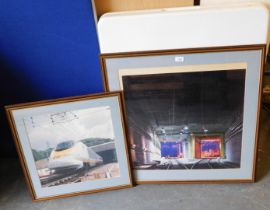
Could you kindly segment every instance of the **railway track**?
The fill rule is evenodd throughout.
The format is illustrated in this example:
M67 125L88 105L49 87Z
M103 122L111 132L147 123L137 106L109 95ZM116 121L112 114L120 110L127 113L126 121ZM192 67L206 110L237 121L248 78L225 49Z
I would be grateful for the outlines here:
M151 166L149 169L162 169L166 170L181 169L187 170L198 169L218 169L235 168L239 168L239 165L233 163L227 162L221 162L221 160L219 159L202 159L195 163L191 164L187 164L181 163L181 161L174 159L170 160L168 160L168 161L162 164L159 164Z
M56 175L47 179L41 181L43 187L51 187L60 185L64 184L75 183L80 182L80 178L84 176L89 172L84 170L78 170L80 171L76 171L72 174L64 175Z
M82 179L89 177L89 174L91 177L91 173L99 170L101 174L106 173L106 178L110 178L112 177L112 173L111 175L113 169L112 165L100 165L102 166L92 168L84 169L86 168L77 171L73 171L73 173L65 174L59 174L51 175L45 179L41 180L41 183L43 187L51 187L60 185L73 183L77 183L82 181Z

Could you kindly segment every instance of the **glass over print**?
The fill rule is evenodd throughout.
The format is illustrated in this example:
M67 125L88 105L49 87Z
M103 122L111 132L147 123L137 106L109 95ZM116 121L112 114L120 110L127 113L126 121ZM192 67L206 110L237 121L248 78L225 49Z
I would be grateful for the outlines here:
M6 107L8 116L13 133L15 141L28 184L34 200L45 200L55 198L122 188L132 186L129 165L129 159L127 150L125 128L122 114L121 97L121 93L115 92L116 93L92 95L54 100L15 105Z
M265 49L264 45L221 47L140 52L107 54L101 55L101 60L105 87L108 91L123 90L128 132L129 149L131 153L132 165L137 183L205 182L254 182L255 176L259 114Z

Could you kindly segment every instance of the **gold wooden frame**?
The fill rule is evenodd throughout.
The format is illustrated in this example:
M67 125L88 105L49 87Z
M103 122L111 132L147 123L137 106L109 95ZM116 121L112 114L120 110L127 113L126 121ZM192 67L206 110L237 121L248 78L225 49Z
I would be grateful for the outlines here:
M177 180L169 181L149 181L135 180L135 184L207 184L230 183L252 183L256 181L256 165L258 153L257 151L259 138L259 123L261 106L262 92L262 83L264 74L263 74L265 67L266 49L266 45L262 44L255 45L249 45L231 46L219 47L197 48L182 49L170 50L164 50L139 52L135 52L113 53L101 54L100 57L101 71L103 79L103 84L105 91L110 92L108 81L107 68L106 63L106 59L117 58L122 58L148 56L166 55L181 54L205 53L218 52L240 51L255 50L260 50L262 51L260 71L259 88L258 98L257 105L257 123L255 135L254 155L253 159L252 168L252 179L247 179L211 180L203 180L181 181ZM125 108L124 101L123 103Z
M127 137L126 132L125 121L123 113L123 101L122 96L123 98L122 92L113 92L111 93L107 93L86 95L75 97L70 97L52 100L48 100L29 103L25 103L21 104L7 106L5 107L7 116L10 126L15 144L26 181L30 191L32 198L34 202L38 201L42 201L73 196L75 196L100 192L112 190L115 190L132 187L133 186L132 175L130 165L130 159L129 152L127 144ZM128 166L128 172L129 184L122 185L118 186L99 189L73 193L69 193L47 197L41 198L37 198L30 174L22 148L18 133L16 129L15 123L14 119L12 115L12 111L21 109L37 107L51 105L62 104L72 102L76 102L81 101L98 99L103 98L108 98L110 97L116 97L118 98L120 113L121 111L121 123L123 128L123 132L125 152L125 156L127 160Z

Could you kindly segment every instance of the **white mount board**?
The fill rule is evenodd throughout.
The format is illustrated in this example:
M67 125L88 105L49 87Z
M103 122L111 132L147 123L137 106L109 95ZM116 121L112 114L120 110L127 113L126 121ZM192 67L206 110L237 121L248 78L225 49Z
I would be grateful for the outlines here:
M101 53L108 53L157 50L207 47L220 46L250 45L253 44L266 44L268 37L268 10L264 5L257 3L246 3L241 5L202 7L187 7L158 10L137 11L131 12L109 13L102 16L98 22L98 34Z

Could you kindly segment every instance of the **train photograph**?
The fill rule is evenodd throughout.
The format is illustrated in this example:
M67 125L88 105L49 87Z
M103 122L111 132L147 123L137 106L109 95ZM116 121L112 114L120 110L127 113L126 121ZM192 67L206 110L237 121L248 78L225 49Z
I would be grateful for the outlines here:
M119 166L115 146L115 139L113 131L110 107L105 107L93 108L57 113L51 113L44 115L37 115L23 119L23 121L28 137L36 167L38 176L42 187L51 187L66 184L113 178L120 176Z
M158 69L156 74L128 74L122 76L122 80L125 100L130 148L133 163L133 167L137 170L165 170L216 169L241 168L241 163L242 142L243 124L243 111L245 79L245 69L215 70L208 71L174 72L170 73L166 67L162 69ZM141 73L147 72L148 68L141 70ZM159 73L164 70L165 68L167 73Z

